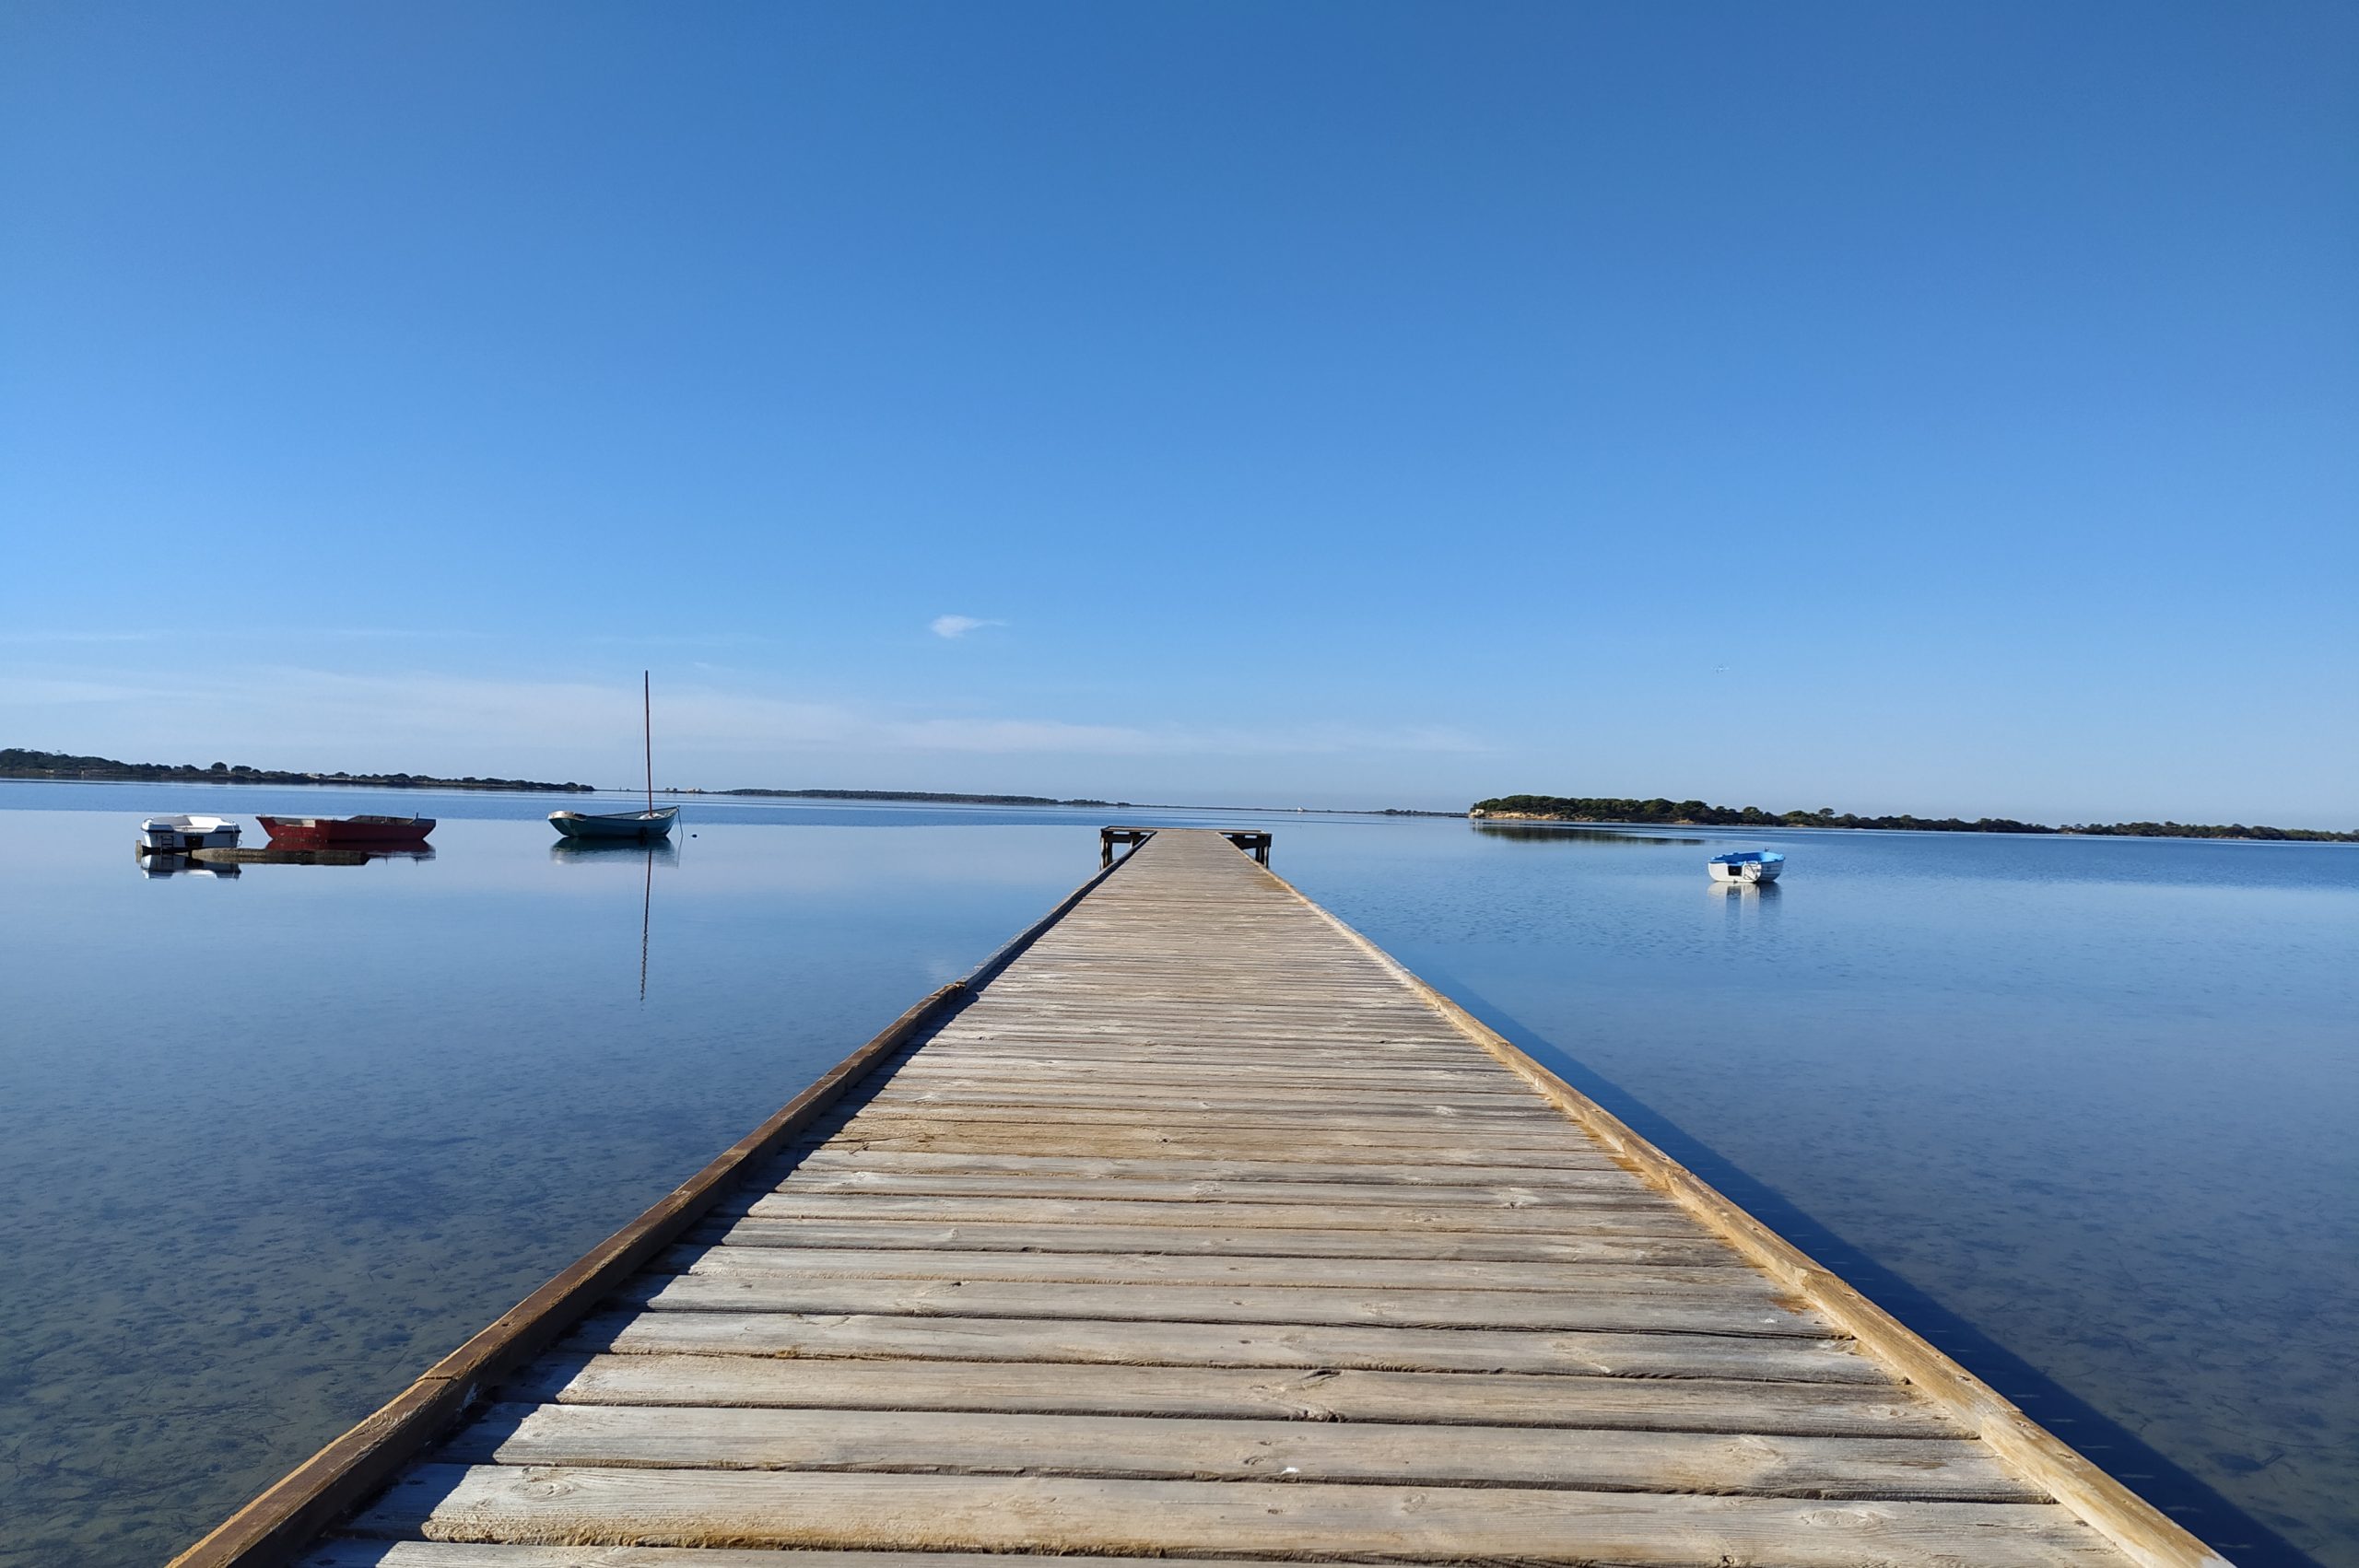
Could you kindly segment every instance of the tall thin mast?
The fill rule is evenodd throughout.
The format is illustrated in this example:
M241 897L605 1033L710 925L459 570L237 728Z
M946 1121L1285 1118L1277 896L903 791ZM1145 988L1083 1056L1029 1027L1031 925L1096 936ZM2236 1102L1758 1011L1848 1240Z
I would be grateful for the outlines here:
M653 814L651 756L651 685L649 672L643 670L643 735L645 746L647 810L650 816Z

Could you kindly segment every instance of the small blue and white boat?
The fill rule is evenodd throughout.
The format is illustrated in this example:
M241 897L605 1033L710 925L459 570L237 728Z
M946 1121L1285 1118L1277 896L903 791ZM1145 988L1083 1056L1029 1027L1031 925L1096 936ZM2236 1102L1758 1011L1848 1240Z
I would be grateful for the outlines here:
M1710 878L1718 882L1742 883L1759 883L1775 882L1780 873L1785 858L1782 853L1771 850L1737 851L1714 858L1707 863Z

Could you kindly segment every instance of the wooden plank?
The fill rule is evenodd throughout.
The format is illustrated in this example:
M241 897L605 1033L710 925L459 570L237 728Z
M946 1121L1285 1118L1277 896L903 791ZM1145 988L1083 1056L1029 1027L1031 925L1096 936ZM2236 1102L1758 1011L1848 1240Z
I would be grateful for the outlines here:
M790 1278L850 1278L1191 1284L1270 1284L1565 1293L1648 1291L1669 1293L1686 1288L1717 1293L1762 1284L1758 1273L1732 1258L1700 1265L1630 1263L1458 1260L1110 1253L850 1248L731 1245L677 1246L652 1266L659 1270Z
M839 1147L922 1151L952 1148L979 1153L1073 1153L1106 1157L1137 1154L1166 1157L1277 1159L1288 1155L1333 1161L1358 1158L1395 1164L1403 1159L1461 1164L1551 1164L1561 1152L1567 1167L1589 1163L1590 1152L1547 1140L1485 1138L1479 1148L1456 1136L1414 1139L1402 1132L1355 1129L1243 1129L1228 1133L1151 1126L1085 1126L1013 1121L1004 1124L915 1122L881 1130L874 1122L840 1135Z
M1726 1248L1711 1238L1691 1236L1517 1235L1502 1236L1461 1232L1409 1235L1367 1230L1320 1230L1261 1227L1236 1230L1146 1225L933 1223L906 1221L848 1223L746 1219L709 1221L687 1239L705 1245L796 1247L871 1247L963 1251L1111 1252L1314 1258L1403 1258L1720 1266L1732 1262Z
M523 1466L629 1466L682 1469L792 1469L1226 1480L1277 1478L1441 1487L1500 1485L1590 1491L1647 1491L1798 1497L2045 1502L1970 1441L1464 1425L1445 1428L1386 1423L958 1411L506 1403L490 1408L438 1452L441 1462Z
M996 1086L936 1086L903 1082L883 1085L863 1108L1015 1106L1036 1110L1052 1107L1114 1110L1220 1111L1251 1107L1284 1111L1311 1118L1322 1113L1385 1113L1414 1117L1433 1116L1544 1125L1564 1133L1563 1120L1532 1099L1411 1088L1398 1090L1361 1087L1344 1094L1330 1089L1234 1085L1214 1094L1166 1085L1123 1083L1107 1088L1074 1084L1059 1090L1018 1082Z
M1108 1174L1127 1166L1144 1176L1196 1174L1191 1171L1163 1172L1158 1166L1183 1164L1190 1166L1235 1165L1238 1176L1281 1177L1293 1171L1304 1179L1414 1180L1421 1173L1438 1184L1495 1180L1525 1181L1540 1179L1539 1172L1619 1168L1592 1150L1580 1147L1506 1154L1463 1144L1416 1149L1410 1165L1383 1144L1320 1144L1297 1151L1261 1148L1249 1154L1204 1153L1187 1148L1142 1147L1161 1141L1152 1128L1127 1132L1118 1152L887 1147L909 1139L842 1132L825 1142L801 1144L781 1154L781 1161L827 1160L849 1168L954 1168L948 1162L980 1161L971 1169L1044 1168L1052 1162L1086 1174ZM996 1164L1012 1158L1034 1163L1030 1167ZM1003 1137L1005 1129L984 1129Z
M1930 1403L1898 1387L1587 1375L1150 1366L1086 1363L795 1359L725 1354L559 1354L544 1358L503 1387L504 1399L546 1403L945 1410L1405 1422L1657 1431L1965 1439L1966 1432Z
M980 1316L1248 1324L1395 1325L1403 1327L1694 1332L1774 1337L1823 1337L1832 1332L1816 1316L1785 1307L1766 1287L1681 1292L1639 1287L1619 1292L1529 1293L1259 1285L1223 1288L1177 1285L780 1278L741 1271L640 1276L616 1293L616 1301L668 1311L770 1312Z
M855 1122L834 1135L837 1148L943 1148L972 1153L1065 1153L1118 1158L1132 1154L1199 1160L1284 1160L1288 1153L1306 1160L1371 1160L1379 1164L1398 1164L1403 1160L1430 1160L1438 1164L1555 1164L1595 1170L1591 1150L1553 1139L1485 1137L1478 1143L1456 1129L1384 1122L1364 1127L1258 1127L1207 1119L1191 1126L1159 1117L1144 1125L1083 1125L1055 1118L1009 1116L990 1120L943 1120L939 1117L899 1117Z
M1075 1177L1126 1177L1142 1180L1290 1181L1347 1181L1404 1187L1583 1184L1592 1171L1621 1169L1602 1159L1582 1165L1456 1165L1360 1164L1331 1164L1301 1160L1122 1159L1087 1156L934 1153L860 1152L821 1145L785 1156L772 1170L754 1176L774 1186L796 1170L837 1175L855 1172L989 1175L1033 1174Z
M1060 1554L1054 1561L1024 1553L899 1552L893 1551L529 1545L500 1543L372 1539L345 1536L309 1550L301 1557L301 1568L1024 1568L1027 1562L1039 1568L1171 1568L1171 1560ZM1266 1560L1192 1558L1188 1568L1270 1568ZM1323 1568L1387 1568L1376 1562L1355 1565L1344 1560L1321 1559Z
M1226 1087L1270 1084L1347 1092L1370 1082L1400 1088L1431 1088L1528 1098L1531 1091L1496 1062L1452 1046L1461 1059L1450 1066L1371 1063L1363 1052L1339 1052L1319 1063L1290 1057L1274 1060L1263 1050L1217 1063L1191 1060L1161 1047L1135 1047L1121 1057L969 1049L936 1041L905 1056L895 1065L890 1082L980 1086L1008 1083L1071 1084L1077 1078L1117 1078L1125 1084L1181 1087Z
M1619 1170L1565 1173L1546 1184L1426 1186L1406 1195L1398 1184L1336 1181L1166 1180L1053 1176L1021 1174L926 1174L869 1170L839 1173L805 1168L790 1173L774 1189L789 1195L869 1194L883 1196L1013 1197L1191 1205L1203 1201L1362 1204L1400 1204L1406 1199L1437 1207L1591 1208L1599 1199L1651 1193L1637 1177Z
M541 1542L1133 1553L1371 1554L1427 1562L1501 1558L1682 1567L1766 1561L1794 1568L2087 1568L2118 1560L2060 1507L2046 1504L1861 1503L1485 1488L1426 1488L1241 1480L1218 1484L1056 1478L425 1465L405 1476L355 1523L359 1532Z
M1258 1225L1306 1228L1530 1233L1549 1234L1594 1228L1597 1234L1684 1235L1682 1217L1649 1194L1592 1194L1587 1203L1496 1206L1202 1200L1182 1204L1104 1199L897 1196L780 1191L757 1196L745 1211L753 1217L832 1221L908 1219L945 1223L961 1222L1161 1223L1194 1227L1244 1228ZM1636 1223L1639 1230L1616 1229L1622 1223Z
M1767 1339L1686 1332L1443 1329L1382 1326L1304 1324L1263 1325L999 1318L783 1312L635 1312L627 1305L584 1322L567 1348L616 1352L1003 1361L1319 1369L1352 1369L1892 1384L1891 1375L1838 1339Z
M1023 1568L1027 1554L643 1547L521 1545L502 1543L391 1540L343 1537L310 1549L301 1557L301 1568ZM1067 1555L1055 1560L1033 1559L1042 1568L1171 1568L1170 1560ZM1269 1568L1263 1560L1190 1559L1190 1568ZM1384 1568L1381 1564L1355 1565L1336 1560L1321 1560L1327 1568Z
M1124 1094L1093 1096L1107 1103L1085 1104L1075 1100L1001 1096L956 1101L943 1098L885 1095L844 1112L845 1117L870 1119L890 1117L945 1122L1016 1121L1027 1125L1050 1121L1081 1125L1163 1125L1213 1129L1256 1127L1287 1129L1369 1129L1427 1137L1542 1140L1547 1146L1587 1151L1577 1134L1543 1106L1468 1112L1435 1105L1328 1097L1321 1106L1273 1105L1259 1101L1247 1091L1226 1100L1176 1099Z

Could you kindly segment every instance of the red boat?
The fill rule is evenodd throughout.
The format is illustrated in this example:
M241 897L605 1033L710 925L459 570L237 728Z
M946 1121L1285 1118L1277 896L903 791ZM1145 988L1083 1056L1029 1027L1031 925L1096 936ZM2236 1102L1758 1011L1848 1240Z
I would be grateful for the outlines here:
M257 817L275 847L289 848L421 847L437 824L433 818L358 815L346 818L281 817L265 815Z

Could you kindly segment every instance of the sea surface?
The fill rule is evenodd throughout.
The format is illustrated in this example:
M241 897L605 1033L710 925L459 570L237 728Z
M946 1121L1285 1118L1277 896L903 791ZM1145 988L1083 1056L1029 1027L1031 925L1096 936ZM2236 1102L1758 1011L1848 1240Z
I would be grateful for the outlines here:
M1837 832L1598 831L1302 813L1093 812L690 799L674 848L567 854L540 818L574 798L0 781L0 1564L60 1568L160 1562L707 1160L927 991L965 972L1097 869L1097 825L1111 819L1274 828L1274 869L1611 1107L2243 1563L2359 1568L2359 850L2350 847ZM440 817L430 859L147 876L131 851L141 816L188 810L254 813L419 812ZM1737 844L1789 853L1783 883L1732 893L1706 883L1703 860Z

